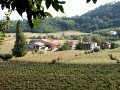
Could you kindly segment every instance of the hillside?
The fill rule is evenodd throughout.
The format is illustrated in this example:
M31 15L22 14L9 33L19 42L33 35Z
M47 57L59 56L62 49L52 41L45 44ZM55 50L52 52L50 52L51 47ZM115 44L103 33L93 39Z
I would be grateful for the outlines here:
M94 31L98 29L104 29L108 28L119 27L120 25L120 8L119 10L120 6L120 2L112 2L114 3L109 3L105 5L103 5L97 8L96 9L89 12L81 16L79 21L78 22L80 25L81 30L84 31L84 30L88 32Z
M30 28L28 24L27 25L27 20L25 20L23 21L24 27L24 31L27 32L44 33L42 32L47 33L51 32L64 31L75 30L85 32L91 32L101 29L111 28L115 27L119 27L120 25L120 2L113 2L111 3L110 3L103 5L99 7L94 10L90 11L86 13L81 16L67 17L50 17L40 21L40 22L37 28L31 29ZM11 21L12 26L5 32L15 32L16 21Z
M103 19L104 18L115 19L120 17L120 9L119 11L120 6L120 2L115 3L117 2L115 2L111 2L113 3L109 3L101 6L97 8L96 9L89 12L83 15L86 16L90 16L92 18L97 17Z

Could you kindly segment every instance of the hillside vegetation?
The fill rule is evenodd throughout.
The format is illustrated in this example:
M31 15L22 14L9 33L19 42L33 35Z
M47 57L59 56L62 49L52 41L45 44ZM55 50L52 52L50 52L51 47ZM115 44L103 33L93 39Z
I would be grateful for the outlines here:
M109 28L96 30L95 29L94 33L104 33L112 31L115 31L120 32L120 27L115 27L113 28Z
M24 22L24 31L27 32L32 32L41 33L46 32L44 33L52 32L61 31L72 30L76 30L86 32L91 32L95 31L99 29L104 29L108 28L119 27L120 25L120 17L119 19L120 15L120 2L114 2L110 3L103 5L99 7L94 10L90 11L86 13L81 16L67 17L53 17L47 18L44 20L40 21L39 26L37 28L31 29L30 29L29 25L28 25L26 20L22 21ZM17 21L11 21L12 26L5 32L15 32L15 25Z

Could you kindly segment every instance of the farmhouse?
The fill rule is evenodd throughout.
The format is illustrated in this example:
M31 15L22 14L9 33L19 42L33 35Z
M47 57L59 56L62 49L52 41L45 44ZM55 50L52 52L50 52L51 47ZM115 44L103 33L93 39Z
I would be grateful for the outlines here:
M34 42L29 42L29 48L30 50L39 49L39 50L43 48L45 48L45 44L39 41L32 41Z
M79 44L79 41L75 41L73 42L72 43L72 50L75 50L77 45Z
M60 43L59 43L56 41L50 38L46 39L43 39L32 42L29 43L29 48L33 50L34 49L38 49L41 50L39 49L50 50L56 50L60 47Z
M46 39L41 39L41 42L45 44L46 46L47 47L53 50L55 50L55 49L60 47L60 43L59 43L56 41L50 38Z
M110 49L111 47L111 43L107 42L102 44L101 43L101 48L104 49Z
M82 49L87 50L92 50L97 47L98 48L100 49L100 47L98 47L96 42L73 42L72 49L75 49L78 44L80 43L80 44L82 48Z
M81 42L82 48L85 50L92 50L97 47L97 43L95 42Z
M110 35L116 35L118 33L115 31L110 31L110 33L109 31Z

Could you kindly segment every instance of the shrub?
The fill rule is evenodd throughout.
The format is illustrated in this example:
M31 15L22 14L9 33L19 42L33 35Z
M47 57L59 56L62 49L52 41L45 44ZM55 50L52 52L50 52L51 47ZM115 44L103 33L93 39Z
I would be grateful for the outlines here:
M11 37L11 35L8 35L8 37Z
M39 53L37 52L40 50L36 49L34 51L35 53Z
M77 55L79 54L75 54L75 57L79 56Z
M91 53L94 53L94 50L91 50Z
M92 53L90 52L92 51L88 51L88 54Z
M32 39L36 39L36 36L33 36Z
M79 53L79 56L81 56L81 53Z
M57 49L59 50L57 51L63 51L63 48L61 47Z
M48 35L48 39L49 38L55 39L54 35Z
M58 61L62 59L58 57L57 60Z
M78 43L76 46L76 50L83 50L83 47L81 43Z
M0 54L0 58L2 58L2 54Z
M111 43L111 49L118 48L119 46L119 44Z
M88 54L88 52L86 51L83 53Z
M43 54L44 52L43 51L39 51L39 54Z
M42 36L38 36L37 39L42 39Z
M54 64L58 61L55 59L53 59L51 63L52 64Z
M58 63L56 62L62 59L63 58L58 58L60 57L57 58L52 60L51 64L53 64Z
M1 58L5 61L6 61L12 58L14 56L10 54L2 54L4 55L0 55L0 59Z
M93 52L94 51L95 52L99 52L101 50L98 48L94 48Z
M48 37L44 36L43 35L43 39L46 39Z
M72 42L67 41L57 50L62 51L67 50L71 50L72 44Z
M32 52L33 56L35 53L33 50Z

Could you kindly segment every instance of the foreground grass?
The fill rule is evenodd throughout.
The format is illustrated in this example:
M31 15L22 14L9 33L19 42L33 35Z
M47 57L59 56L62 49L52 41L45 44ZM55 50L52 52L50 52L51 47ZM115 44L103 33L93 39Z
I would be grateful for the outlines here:
M30 51L26 56L22 57L12 58L12 60L17 61L25 61L40 62L52 62L52 60L59 58L60 60L56 62L71 64L79 64L77 63L82 64L103 64L101 63L106 64L104 63L109 64L107 63L111 64L110 63L112 64L117 62L114 60L110 60L109 56L108 55L108 54L112 54L115 57L120 60L120 48L115 48L117 49L103 50L99 51L101 52L96 52L88 54L84 54L84 51L76 50L61 51L55 52L46 52L42 54L35 54L33 55Z
M31 62L20 62L10 61L8 62L0 62L0 90L19 90L17 89L24 90L119 90L120 86L120 64L58 64L39 63Z

